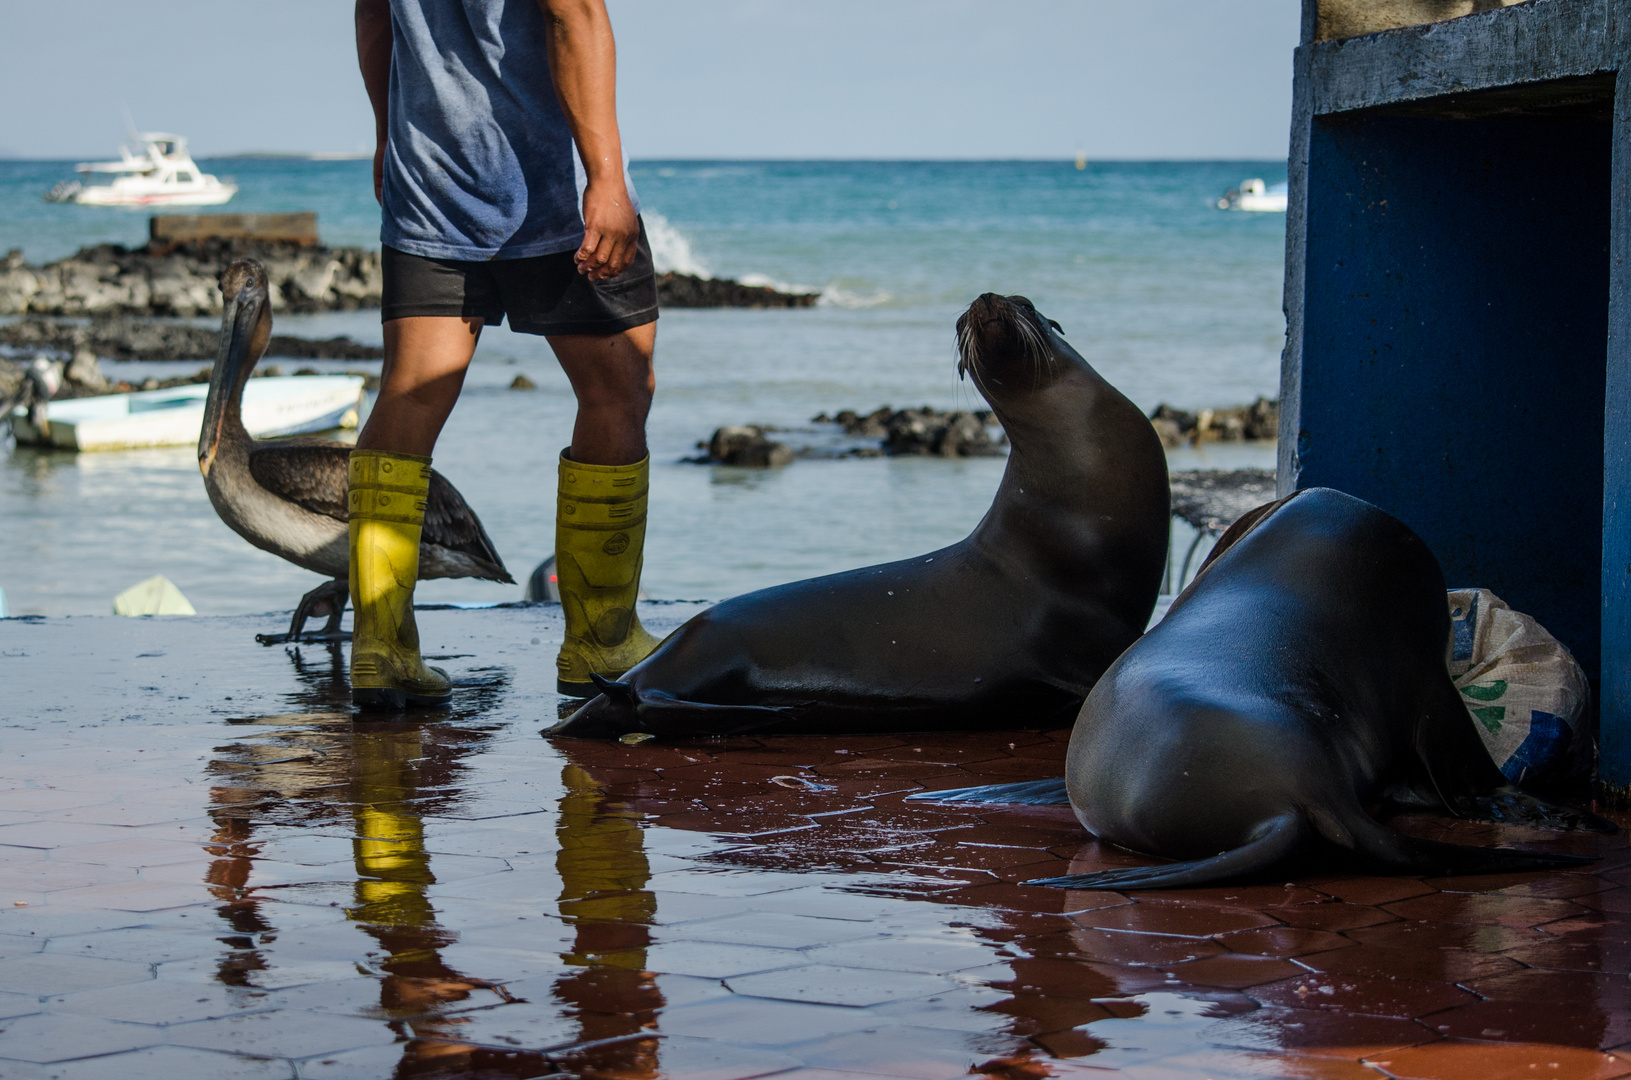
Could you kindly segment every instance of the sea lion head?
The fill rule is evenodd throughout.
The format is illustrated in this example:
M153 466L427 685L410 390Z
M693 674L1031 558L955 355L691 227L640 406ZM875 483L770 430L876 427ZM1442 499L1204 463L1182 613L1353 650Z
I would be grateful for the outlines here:
M959 356L958 370L960 377L970 375L979 387L1027 384L1037 388L1051 382L1059 367L1062 328L1056 322L1043 316L1028 298L987 293L975 299L956 324ZM1063 351L1074 355L1067 345Z

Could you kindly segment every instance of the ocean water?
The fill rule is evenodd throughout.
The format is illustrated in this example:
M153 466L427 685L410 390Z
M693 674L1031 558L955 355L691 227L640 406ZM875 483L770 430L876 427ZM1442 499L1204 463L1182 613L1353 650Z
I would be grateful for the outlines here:
M820 290L823 302L811 310L666 310L658 326L657 399L649 425L654 467L645 585L652 598L718 598L775 583L927 551L959 539L983 516L1001 476L1002 459L805 459L779 471L738 470L683 463L718 425L750 422L804 430L817 412L881 406L979 407L979 395L955 374L953 321L981 291L1027 294L1100 371L1147 411L1163 401L1187 408L1236 404L1276 393L1284 323L1280 307L1284 216L1217 212L1211 202L1247 176L1284 180L1283 162L1090 163L1080 171L1070 162L649 162L632 168L661 267ZM287 610L317 578L249 546L218 521L204 494L192 448L79 455L0 447L0 580L13 614L105 614L115 593L156 572L171 577L202 614ZM543 340L498 329L485 332L462 398L437 448L437 464L478 512L518 580L552 550L555 461L569 434L574 401ZM368 161L202 160L203 168L241 184L230 211L317 209L324 239L331 244L377 244ZM0 162L0 249L21 248L31 263L60 257L87 243L145 241L146 213L43 203L40 193L71 174L71 163ZM380 341L377 311L279 318L278 332ZM1273 466L1272 447L1232 445L1173 452L1173 468ZM418 593L424 601L489 602L520 598L520 587L468 581L427 581ZM105 364L109 376L131 378L195 370L202 359L174 364ZM534 392L507 389L517 373L539 384ZM321 371L360 366L316 363Z

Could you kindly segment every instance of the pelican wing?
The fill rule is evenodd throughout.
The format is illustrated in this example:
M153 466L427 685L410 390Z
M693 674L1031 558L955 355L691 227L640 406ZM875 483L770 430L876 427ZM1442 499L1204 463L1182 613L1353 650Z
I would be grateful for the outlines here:
M270 493L315 513L343 522L348 522L347 504L348 466L350 447L342 444L291 441L259 443L252 448L249 457L250 472L257 484Z
M347 507L348 464L351 447L336 443L293 441L256 444L249 456L250 472L259 485L272 494L315 513L346 523L349 518ZM478 517L447 479L432 469L422 543L467 556L478 570L473 576L509 583L514 583Z
M514 580L505 567L492 542L477 516L450 482L438 472L432 470L424 524L423 543L432 544L467 555L482 567L478 577L513 584Z

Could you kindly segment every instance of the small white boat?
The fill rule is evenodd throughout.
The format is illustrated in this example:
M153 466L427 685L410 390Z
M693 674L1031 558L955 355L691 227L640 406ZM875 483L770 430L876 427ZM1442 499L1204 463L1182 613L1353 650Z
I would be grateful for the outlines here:
M38 426L30 420L27 410L19 407L10 420L17 443L81 450L108 450L197 444L201 434L208 385L194 384L169 389L54 401L47 403L45 423ZM363 398L363 377L354 375L272 376L247 380L241 411L246 429L258 439L356 427Z
M170 134L153 132L135 135L133 144L121 147L120 161L79 163L75 170L81 174L102 173L120 174L108 185L86 185L76 181L59 184L45 196L47 201L109 206L219 205L227 202L238 190L236 185L224 183L212 174L203 173L189 155L185 138Z
M1260 177L1243 180L1238 189L1230 189L1216 204L1218 209L1252 212L1286 212L1288 207L1288 185L1284 183L1267 186Z

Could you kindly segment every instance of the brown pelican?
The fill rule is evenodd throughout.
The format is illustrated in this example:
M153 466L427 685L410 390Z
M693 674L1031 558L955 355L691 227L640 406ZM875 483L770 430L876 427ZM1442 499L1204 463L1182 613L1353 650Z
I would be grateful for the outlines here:
M211 377L199 447L199 464L210 500L223 522L253 545L331 579L302 597L286 634L256 636L265 644L299 639L307 618L328 615L325 628L306 640L342 640L339 623L348 598L349 564L347 494L350 445L308 437L262 441L250 437L241 420L241 400L246 382L267 345L272 327L266 275L259 263L248 259L234 261L221 278L224 307L219 349ZM476 515L446 479L433 470L421 546L419 578L471 577L514 583Z

